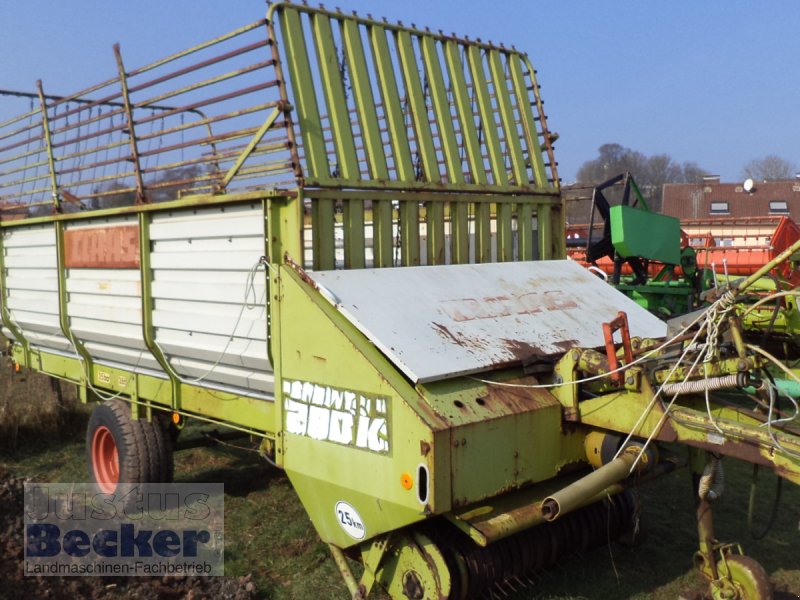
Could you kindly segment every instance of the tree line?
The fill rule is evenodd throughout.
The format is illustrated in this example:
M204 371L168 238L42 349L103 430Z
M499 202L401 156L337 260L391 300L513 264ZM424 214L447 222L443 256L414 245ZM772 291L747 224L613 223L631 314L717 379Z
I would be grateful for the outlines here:
M667 154L656 154L649 156L616 143L608 143L599 147L597 157L583 163L578 170L576 178L578 186L596 185L624 172L631 172L651 209L660 210L661 206L663 183L700 183L705 176L711 175L709 171L694 162L679 163ZM794 178L797 171L797 165L777 155L771 154L763 158L751 160L745 164L742 170L742 179L751 178L757 181L774 181Z

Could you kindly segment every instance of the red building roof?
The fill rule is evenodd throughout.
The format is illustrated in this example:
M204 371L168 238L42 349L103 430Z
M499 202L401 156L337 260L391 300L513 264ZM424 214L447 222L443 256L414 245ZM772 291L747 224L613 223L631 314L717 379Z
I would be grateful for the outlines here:
M663 188L662 213L682 219L699 219L711 217L743 217L788 216L800 223L800 179L795 180L755 183L750 192L746 191L742 183L721 183L717 181L708 181L698 184L665 184Z

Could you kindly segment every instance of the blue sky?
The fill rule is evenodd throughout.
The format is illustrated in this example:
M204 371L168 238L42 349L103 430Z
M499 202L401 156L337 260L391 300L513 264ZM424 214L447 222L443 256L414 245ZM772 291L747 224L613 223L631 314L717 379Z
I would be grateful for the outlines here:
M583 161L593 158L599 145L613 141L648 154L668 153L677 161L694 161L728 181L739 181L744 162L773 152L800 166L800 81L796 70L800 49L800 5L790 0L755 2L740 0L634 2L617 0L535 1L414 0L392 1L343 0L327 4L410 23L509 44L528 52L536 68L551 128L561 134L555 150L563 181L571 182ZM36 79L41 78L48 93L65 94L116 74L111 44L120 41L128 69L261 18L267 6L261 0L139 0L132 2L89 0L77 1L1 0L0 15L4 33L0 38L0 88L34 91ZM6 116L10 102L0 96L0 116Z

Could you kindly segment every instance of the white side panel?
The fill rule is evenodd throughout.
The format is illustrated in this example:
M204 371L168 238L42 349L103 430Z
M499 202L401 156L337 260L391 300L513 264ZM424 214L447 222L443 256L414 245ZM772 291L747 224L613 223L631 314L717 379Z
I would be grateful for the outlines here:
M252 391L272 393L273 377L267 354L266 329L266 277L263 269L258 269L248 298L247 277L264 253L264 221L260 203L245 206L210 208L155 214L150 229L154 308L153 320L156 330L156 340L178 373L188 380L197 379Z
M76 339L81 340L94 360L117 362L134 369L145 368L161 372L160 366L146 348L143 337L141 306L141 285L139 269L134 268L72 268L67 271L68 314L70 319L70 326ZM136 218L128 216L108 219L99 219L67 224L67 231L100 227L109 228L136 224Z
M16 227L5 230L3 234L3 251L7 273L8 307L11 319L17 324L25 338L34 346L47 350L73 351L72 343L61 332L59 312L56 238L54 224L44 224L25 227Z

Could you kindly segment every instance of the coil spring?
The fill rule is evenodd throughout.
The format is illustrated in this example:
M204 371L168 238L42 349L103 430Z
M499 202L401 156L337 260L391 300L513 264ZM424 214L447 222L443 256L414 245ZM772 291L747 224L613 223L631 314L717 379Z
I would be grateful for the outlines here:
M706 390L712 391L717 390L736 387L742 387L747 385L747 376L743 373L738 373L725 376L689 381L678 383L665 384L662 389L663 394L667 397L675 395L700 393Z

